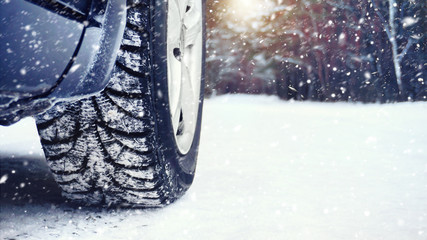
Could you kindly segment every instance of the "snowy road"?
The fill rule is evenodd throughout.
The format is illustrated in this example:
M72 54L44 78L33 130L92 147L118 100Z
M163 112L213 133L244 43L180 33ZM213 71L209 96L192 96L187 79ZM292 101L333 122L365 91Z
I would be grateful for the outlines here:
M1 190L0 239L199 239L294 239L337 240L348 239L427 240L427 103L408 103L385 105L298 103L282 102L273 97L257 96L225 96L206 100L198 169L194 184L188 193L179 201L163 209L149 210L105 210L93 208L75 209L71 206L63 204L58 190L52 181L45 165L32 121L28 120L9 128L0 128Z

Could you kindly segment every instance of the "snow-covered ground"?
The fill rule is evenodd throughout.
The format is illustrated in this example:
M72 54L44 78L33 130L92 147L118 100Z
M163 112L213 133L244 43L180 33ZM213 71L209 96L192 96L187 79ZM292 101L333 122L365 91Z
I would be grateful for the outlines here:
M363 239L406 240L427 239L427 103L406 103L383 105L370 105L339 103L334 104L318 103L282 102L272 96L219 96L205 102L202 136L197 174L193 186L182 199L164 209L144 210L109 210L93 208L76 209L72 206L61 203L60 195L46 168L33 123L30 119L8 128L0 128L1 188L0 239L190 239L309 239L322 240Z

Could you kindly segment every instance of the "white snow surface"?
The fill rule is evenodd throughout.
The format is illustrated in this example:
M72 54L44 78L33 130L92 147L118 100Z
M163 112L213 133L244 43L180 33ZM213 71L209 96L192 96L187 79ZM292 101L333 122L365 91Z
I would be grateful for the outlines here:
M162 209L120 209L78 208L61 202L57 189L38 196L30 183L34 179L48 187L51 180L47 175L47 171L33 121L29 118L9 128L0 127L0 156L2 167L2 180L8 177L1 186L12 184L12 177L20 174L25 181L18 188L26 194L35 196L31 202L2 196L0 218L0 239L9 239L198 239L305 239L330 240L339 239L406 240L427 239L427 103L371 104L284 102L274 97L239 95L228 95L205 100L202 135L196 177L192 187L182 199ZM30 165L32 174L23 174ZM14 191L9 189L7 194L14 195Z

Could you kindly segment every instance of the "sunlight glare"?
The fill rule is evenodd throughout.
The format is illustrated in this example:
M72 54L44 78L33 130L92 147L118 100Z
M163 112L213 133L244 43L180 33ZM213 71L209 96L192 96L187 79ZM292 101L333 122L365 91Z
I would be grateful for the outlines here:
M261 10L265 8L271 3L267 0L228 0L229 12L231 12L233 17L234 17L234 20L239 21L243 21L248 20L248 19L258 15L262 12Z

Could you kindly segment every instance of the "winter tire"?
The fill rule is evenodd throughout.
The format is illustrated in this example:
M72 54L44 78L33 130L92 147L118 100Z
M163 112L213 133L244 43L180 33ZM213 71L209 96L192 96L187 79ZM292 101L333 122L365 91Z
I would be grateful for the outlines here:
M204 14L205 4L203 0L156 1L133 0L128 3L127 22L123 40L109 84L100 94L73 102L66 102L58 104L47 112L37 117L37 126L48 164L65 197L70 200L84 204L123 205L142 207L155 207L169 204L181 196L191 186L194 176L199 142L204 82L203 74L204 58Z

